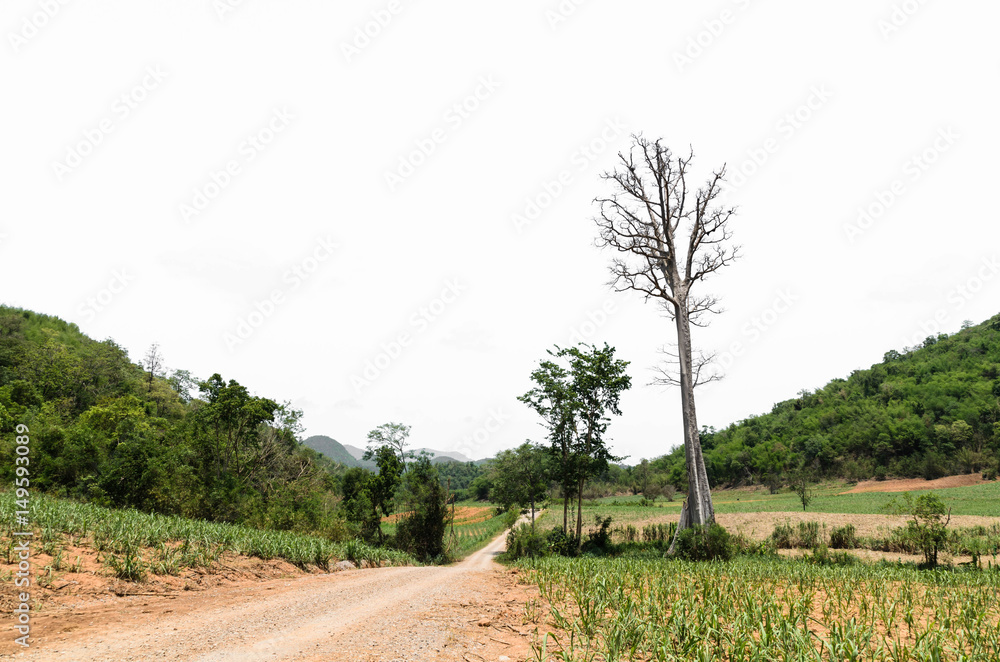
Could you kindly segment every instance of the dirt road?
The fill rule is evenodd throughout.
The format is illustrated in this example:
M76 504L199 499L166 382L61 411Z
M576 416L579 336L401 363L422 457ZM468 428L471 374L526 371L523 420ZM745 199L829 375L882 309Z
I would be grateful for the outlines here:
M195 660L210 662L247 662L261 660L356 661L397 660L525 660L530 654L528 626L522 625L524 587L518 587L510 571L495 563L494 557L504 549L504 535L455 566L403 567L357 570L292 579L266 581L160 597L108 598L101 602L39 615L34 622L36 638L31 649L3 657L18 660L58 660L62 661Z

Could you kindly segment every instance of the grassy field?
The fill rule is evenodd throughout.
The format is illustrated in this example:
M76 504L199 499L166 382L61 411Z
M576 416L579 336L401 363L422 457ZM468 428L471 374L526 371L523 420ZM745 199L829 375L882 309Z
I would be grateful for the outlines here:
M611 516L615 524L634 524L675 514L679 517L684 495L678 494L672 502L660 499L651 505L641 505L644 500L641 496L628 496L610 497L584 502L584 524L591 525L596 516ZM814 490L812 501L807 508L808 513L883 514L885 506L900 495L896 493L884 493L874 492L843 494L849 487L842 482L819 484ZM712 492L716 514L766 512L803 512L802 506L797 495L788 490L772 495L763 488L756 490L723 490ZM977 485L934 490L955 516L975 516L1000 517L1000 480ZM543 518L542 523L549 527L561 522L562 514L561 503L552 503Z
M1000 571L921 571L902 565L821 566L775 557L739 557L731 562L694 563L641 554L614 558L547 558L521 561L517 564L540 589L541 601L527 604L525 619L556 630L535 642L536 660L621 660L818 661L823 660L880 662L983 661L1000 659Z

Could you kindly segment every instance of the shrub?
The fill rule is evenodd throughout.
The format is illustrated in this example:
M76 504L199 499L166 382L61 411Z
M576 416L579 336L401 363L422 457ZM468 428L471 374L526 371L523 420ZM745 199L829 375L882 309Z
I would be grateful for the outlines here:
M830 547L837 549L854 549L859 547L859 542L856 533L856 528L851 523L846 526L835 528L831 531L830 538Z
M946 476L948 473L945 457L939 453L931 451L925 455L922 472L923 477L927 480L932 480Z
M846 552L838 552L830 553L829 548L824 544L820 544L812 549L812 554L806 554L804 558L805 561L819 565L830 566L847 566L856 564L860 559Z
M918 496L915 500L908 492L902 495L903 503L899 504L895 499L886 506L887 510L912 517L905 527L894 532L896 538L919 548L924 556L924 567L935 567L938 562L938 553L949 539L946 528L950 520L950 509L946 511L944 503L932 491Z
M735 547L731 535L720 525L713 523L706 526L694 525L683 530L677 536L676 555L680 558L693 561L728 560L734 555Z
M813 548L820 544L820 536L819 523L814 521L802 522L798 523L797 540L797 546L803 548Z
M549 541L545 535L532 531L530 524L523 524L510 530L507 537L507 548L503 558L512 560L525 557L539 557L548 555L550 551Z
M650 524L643 527L642 532L642 541L649 543L655 543L661 546L666 546L672 541L676 530L676 523L673 522L665 524Z
M771 539L777 548L782 549L789 549L794 546L795 534L793 527L787 523L785 524L777 524L771 535Z
M587 552L598 551L606 551L611 545L610 525L612 520L610 516L602 520L599 516L595 516L595 523L598 527L597 531L592 531L587 534L587 539L583 544L582 551Z

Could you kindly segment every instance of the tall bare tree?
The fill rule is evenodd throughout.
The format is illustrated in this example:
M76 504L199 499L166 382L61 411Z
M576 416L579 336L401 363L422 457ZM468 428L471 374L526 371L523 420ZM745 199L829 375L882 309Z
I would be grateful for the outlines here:
M153 382L155 377L159 376L162 368L163 357L159 349L159 343L153 342L145 354L143 361L143 366L148 373L148 391L152 393Z
M612 183L614 191L607 197L596 198L601 211L596 219L600 233L598 245L617 251L611 266L613 288L618 291L636 290L647 299L657 299L675 325L677 339L676 374L667 373L661 382L680 386L688 483L688 497L682 510L678 532L692 524L706 524L714 521L714 510L699 435L694 394L695 385L711 380L711 376L702 378L702 370L708 359L692 357L691 326L704 326L704 314L718 312L716 296L691 292L697 284L738 258L739 247L730 244L732 234L727 224L736 210L722 205L718 199L725 176L725 166L713 172L699 189L690 191L687 180L694 155L691 150L686 157L676 157L659 140L651 141L640 135L633 135L633 144L628 153L619 153L619 166L613 171L604 173L601 178Z

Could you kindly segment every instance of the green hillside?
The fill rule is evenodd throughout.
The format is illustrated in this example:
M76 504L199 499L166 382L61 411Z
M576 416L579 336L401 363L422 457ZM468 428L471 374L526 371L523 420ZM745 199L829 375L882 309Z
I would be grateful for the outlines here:
M777 403L769 413L749 418L721 430L704 430L702 440L710 480L713 485L781 482L801 467L816 476L839 476L854 480L890 476L935 478L943 475L984 470L994 475L1000 455L1000 314L979 325L964 328L956 334L928 337L919 348L887 351L882 362L831 382L814 392L804 391L796 398ZM677 486L684 483L684 459L682 447L652 463L657 472L665 472Z
M368 461L356 459L344 446L337 441L325 435L313 435L303 440L302 444L314 450L330 460L346 467L361 467L372 470L376 470L376 464L372 461Z
M165 376L155 365L148 372L112 340L95 341L82 334L77 326L57 318L0 305L0 480L11 486L15 475L15 428L30 438L30 489L113 507L124 507L214 521L239 522L256 527L321 532L342 526L331 516L337 478L325 469L317 454L296 442L301 412L267 398L253 395L247 387L216 374L200 381L182 369Z

